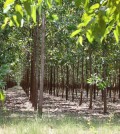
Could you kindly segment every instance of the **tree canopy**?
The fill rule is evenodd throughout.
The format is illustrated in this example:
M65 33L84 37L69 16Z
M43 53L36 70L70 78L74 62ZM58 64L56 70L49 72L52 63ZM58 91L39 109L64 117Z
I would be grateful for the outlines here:
M9 75L13 77L18 83L22 85L29 97L35 109L37 108L38 96L38 92L40 89L41 101L42 102L43 93L41 89L45 86L45 89L49 91L50 94L54 93L58 96L60 91L64 97L64 91L65 91L67 100L70 92L72 92L72 100L74 100L74 93L79 91L80 97L81 95L79 104L82 104L83 93L84 89L87 93L87 98L90 93L90 104L89 108L92 108L92 104L93 94L96 99L96 91L102 90L102 101L104 98L104 112L106 112L106 100L107 92L109 87L113 87L115 92L118 92L119 83L120 49L119 39L120 33L120 0L64 0L66 1L58 0L6 0L5 2L1 0L0 7L0 39L1 37L0 44L1 42L0 49L1 54L0 61L0 69L4 71L4 64L8 63L12 71ZM0 75L3 76L1 80L5 79L5 75ZM45 67L45 74L43 72ZM2 80L0 83L4 83ZM120 96L120 89L119 94Z

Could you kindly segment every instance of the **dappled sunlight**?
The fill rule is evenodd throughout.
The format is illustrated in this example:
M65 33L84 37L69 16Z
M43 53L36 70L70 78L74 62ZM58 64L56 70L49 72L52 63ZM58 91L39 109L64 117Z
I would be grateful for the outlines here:
M93 101L93 109L90 110L89 107L89 102L86 100L84 100L81 106L79 106L78 101L79 100L76 100L73 102L69 100L66 101L64 98L52 96L46 93L44 93L43 112L45 116L52 117L61 117L70 116L89 118L95 117L96 118L102 118L109 117L109 114L112 113L115 115L119 115L120 111L120 106L119 102L114 103L108 102L108 111L111 112L107 114L103 114L103 105L99 100ZM7 112L6 116L17 117L35 117L37 113L38 112L35 112L29 99L22 88L20 87L15 87L8 89L6 92L6 100L5 102L6 114Z

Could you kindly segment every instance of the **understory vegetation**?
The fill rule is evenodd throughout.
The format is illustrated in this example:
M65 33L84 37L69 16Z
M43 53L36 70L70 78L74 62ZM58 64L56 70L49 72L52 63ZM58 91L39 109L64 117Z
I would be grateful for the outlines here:
M80 117L78 118L70 116L62 118L56 118L45 117L44 114L42 119L37 117L25 119L19 118L0 118L0 133L3 134L8 134L9 132L12 134L51 134L90 134L107 134L105 133L114 134L119 134L120 130L120 119L119 121L118 117L115 117L111 114L107 119L87 118L88 117L84 118Z

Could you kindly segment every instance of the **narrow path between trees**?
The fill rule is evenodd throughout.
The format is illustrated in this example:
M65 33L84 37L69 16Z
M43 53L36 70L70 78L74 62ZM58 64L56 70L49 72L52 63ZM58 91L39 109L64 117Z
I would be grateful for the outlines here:
M93 104L93 110L90 110L88 109L89 105L89 101L84 101L82 105L80 107L77 102L66 101L66 100L60 97L55 97L48 94L44 93L44 101L43 110L44 114L51 117L51 116L58 117L71 116L69 115L74 116L80 117L82 116L87 118L90 117L104 118L109 116L109 114L104 115L103 112L103 110L101 102L97 101L94 101ZM21 87L16 86L12 88L9 88L6 92L6 97L5 108L6 106L7 115L9 114L10 117L18 117L16 116L23 117L35 117L36 113L33 108L31 103L25 93L22 89ZM109 102L108 105L108 111L117 115L120 116L120 102L113 103Z

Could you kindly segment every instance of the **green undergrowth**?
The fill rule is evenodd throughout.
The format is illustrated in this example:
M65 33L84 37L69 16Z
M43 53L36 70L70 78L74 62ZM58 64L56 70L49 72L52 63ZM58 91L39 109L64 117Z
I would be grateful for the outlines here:
M120 119L119 117L115 117L110 115L108 118L104 119L105 118L99 119L101 118L80 117L76 117L68 116L59 118L57 117L49 117L45 116L42 118L35 117L31 118L18 118L4 117L0 117L0 134L120 134Z

